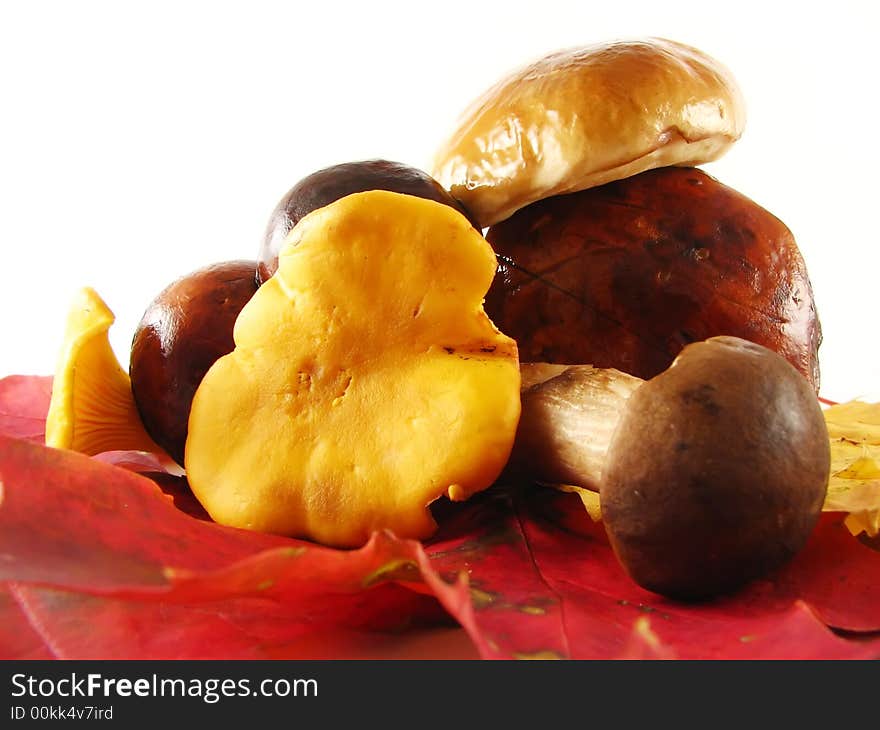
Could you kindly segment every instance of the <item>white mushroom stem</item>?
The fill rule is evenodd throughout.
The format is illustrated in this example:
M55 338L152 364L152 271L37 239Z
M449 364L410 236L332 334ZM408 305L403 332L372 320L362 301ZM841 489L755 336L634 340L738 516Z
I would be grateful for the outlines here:
M615 369L594 368L588 365L554 365L543 363L522 363L521 367L522 381L522 412L510 464L513 469L543 483L575 486L598 492L608 447L629 398L644 381Z

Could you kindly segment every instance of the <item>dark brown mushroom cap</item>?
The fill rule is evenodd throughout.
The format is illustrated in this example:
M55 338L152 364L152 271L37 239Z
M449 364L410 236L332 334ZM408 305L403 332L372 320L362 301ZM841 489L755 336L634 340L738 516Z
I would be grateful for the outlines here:
M486 299L486 311L498 328L517 340L523 362L588 363L600 368L615 368L646 380L663 372L686 344L728 334L761 344L783 355L819 390L819 359L821 328L806 265L790 230L780 219L747 197L695 168L661 168L599 187L534 203L488 231L487 238L499 256L499 270Z
M130 362L131 385L136 404L147 432L178 463L183 465L189 415L194 394L205 374L217 359L234 349L233 328L239 313L257 289L254 261L230 261L207 266L177 280L161 292L147 308L134 334Z
M781 566L803 547L819 516L827 488L830 465L829 441L821 408L809 383L782 357L762 346L733 337L717 337L687 346L668 370L643 384L632 396L610 444L600 491L603 517L614 552L633 579L644 588L675 598L701 599L728 592Z

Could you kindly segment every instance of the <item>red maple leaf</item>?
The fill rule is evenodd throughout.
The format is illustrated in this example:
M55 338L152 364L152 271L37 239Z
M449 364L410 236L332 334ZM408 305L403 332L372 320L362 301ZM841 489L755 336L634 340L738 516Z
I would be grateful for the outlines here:
M164 474L141 475L101 460L36 444L48 403L46 379L0 380L0 658L283 658L413 656L407 645L434 657L440 645L423 637L440 636L445 644L453 621L463 627L481 657L662 658L861 658L880 657L880 598L880 554L850 536L833 514L824 517L805 550L786 568L728 598L700 604L679 604L644 591L627 579L597 526L577 527L583 513L577 498L542 489L494 488L462 505L444 505L436 511L442 529L425 544L378 532L361 550L335 550L304 541L228 528L211 523L180 478ZM150 470L151 461L117 454L112 461Z
M41 443L45 441L45 425L52 389L53 376L26 376L14 375L0 379L0 433Z

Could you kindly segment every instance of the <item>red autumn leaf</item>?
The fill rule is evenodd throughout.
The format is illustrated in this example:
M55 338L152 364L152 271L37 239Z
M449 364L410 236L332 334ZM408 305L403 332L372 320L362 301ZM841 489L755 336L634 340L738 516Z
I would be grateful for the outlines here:
M545 490L509 493L496 489L467 503L438 510L443 526L437 537L425 545L379 533L362 550L339 551L301 541L225 528L210 522L181 479L162 474L154 481L84 456L0 437L0 555L0 657L256 658L413 656L403 636L420 637L413 646L437 656L449 645L448 615L465 627L481 657L665 658L880 657L880 637L864 633L857 639L839 637L824 624L859 632L880 631L880 554L857 542L838 522L825 518L807 547L787 569L726 599L698 605L677 604L639 589L624 574L597 528L571 529L584 515L577 498Z
M12 375L0 379L0 434L42 443L45 439L45 423L50 401L53 380L51 376L32 376Z
M446 577L466 569L476 610L474 626L468 627L485 657L607 658L612 657L745 658L880 657L880 635L859 644L837 637L819 618L836 627L867 632L880 630L880 555L858 543L840 523L826 517L806 548L792 564L766 580L754 583L732 597L700 604L687 604L668 600L641 589L626 576L600 532L581 534L561 526L574 514L584 514L577 497L538 489L512 496L504 494L476 503L452 518L443 529L450 537L426 548L433 567Z
M36 630L30 620L21 610L8 585L4 584L0 588L0 636L0 658L37 659L48 659L55 658L55 654Z
M450 619L422 582L418 565L428 565L420 544L379 534L360 551L339 551L301 541L227 528L187 515L151 480L84 456L0 437L0 479L5 487L0 513L0 577L8 591L0 608L4 625L29 627L28 631L0 632L0 656L40 655L30 635L37 633L44 651L60 657L280 658L325 653L332 647L346 657L386 643L378 639L416 627L448 625ZM448 586L435 578L436 590L467 601L463 586ZM416 591L399 584L417 580Z
M288 545L288 540L268 535L233 530L193 519L174 508L173 502L149 479L72 452L57 450L0 437L0 479L5 487L0 513L0 552L11 557L0 563L0 579L61 585L95 591L167 584L163 571L168 567L203 570L217 568L265 549Z
M124 600L31 586L17 591L34 621L48 621L47 633L56 658L247 659L417 658L406 640L407 634L397 626L385 630L363 622L377 614L398 616L408 630L428 626L417 634L422 646L429 645L442 656L453 649L456 657L465 649L448 625L450 621L434 599L391 585L368 597L333 601L334 608L345 605L351 610L342 615L338 610L321 616L298 617L291 607L272 602L244 599L208 604L181 604ZM431 640L435 638L458 642L450 648ZM368 609L367 614L357 615L358 609Z
M46 419L51 397L53 376L31 376L13 375L0 379L0 435L23 439L40 443L45 443ZM138 472L166 472L178 475L183 473L166 455L135 451L109 451L96 455L96 459Z
M389 643L382 638L400 636L404 630L450 623L435 599L388 582L369 592L356 581L350 586L345 575L337 573L325 585L309 586L306 579L294 579L282 590L273 590L272 579L262 578L262 584L243 586L236 582L252 564L245 562L229 575L211 575L212 589L206 596L180 595L172 587L155 596L116 597L34 585L12 584L9 589L19 609L57 658L178 658L268 659L355 656ZM331 568L312 556L305 558L313 567L326 571ZM353 560L345 570L352 578L363 565ZM289 563L303 556L277 556ZM287 566L286 572L294 576L296 571ZM374 557L365 551L364 560Z

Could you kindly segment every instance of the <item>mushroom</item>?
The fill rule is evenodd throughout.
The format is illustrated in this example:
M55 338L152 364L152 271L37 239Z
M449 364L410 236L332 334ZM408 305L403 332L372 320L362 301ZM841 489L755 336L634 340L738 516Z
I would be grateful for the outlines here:
M257 279L259 283L265 282L278 269L278 255L290 231L305 215L350 194L375 190L383 190L420 197L447 205L471 219L464 206L427 173L404 163L380 159L375 159L338 164L319 170L298 181L278 203L272 213L261 246L257 268Z
M687 346L666 371L645 382L614 370L574 367L528 388L522 395L522 415L511 463L537 481L565 483L598 491L604 525L614 552L630 576L642 587L674 598L702 599L733 591L781 566L803 547L820 514L828 484L830 464L829 440L821 408L808 381L776 352L739 338L723 336Z
M646 38L608 42L556 51L502 77L464 111L452 133L438 149L432 169L434 177L474 214L481 228L496 224L537 200L587 189L658 167L701 164L721 157L740 138L745 126L745 103L735 78L718 60L695 48L668 39Z
M486 298L486 311L498 327L517 340L523 362L585 363L616 368L646 380L664 371L686 344L722 335L741 337L779 352L819 390L821 326L806 263L790 229L774 214L745 195L695 168L666 167L572 194L544 198L489 229L486 236L499 258L499 269Z
M520 374L516 343L496 329L481 306L495 271L495 256L490 246L461 213L438 202L385 190L348 195L305 216L289 234L275 274L258 289L235 320L233 352L218 359L203 378L193 399L185 448L185 466L192 491L215 521L231 526L308 538L331 546L362 546L374 530L391 529L400 537L425 538L437 528L428 506L443 495L460 501L493 484L510 456L520 411Z
M87 287L77 292L68 314L64 339L55 370L50 406L47 416L45 442L47 446L72 450L91 455L107 451L132 450L151 452L165 460L165 454L146 432L135 405L129 376L121 366L109 343L108 332L115 319L114 314L95 290Z
M818 349L823 335L806 266L791 231L770 210L694 167L721 157L738 141L746 125L745 101L735 77L718 59L685 44L657 37L617 40L556 51L502 77L469 106L435 155L432 175L472 212L499 258L498 272L486 297L485 311L500 329L517 340L524 362L587 363L649 379L665 370L685 344L718 335L733 335L764 345L782 354L819 389Z
M216 360L233 349L233 327L238 314L256 290L256 261L228 261L204 267L177 280L160 292L147 308L133 336L130 359L131 389L145 428L152 437L179 465L183 465L187 426L193 396L205 373Z

